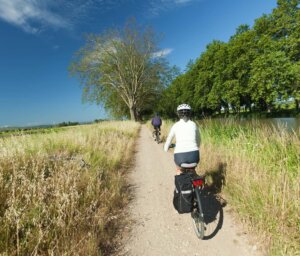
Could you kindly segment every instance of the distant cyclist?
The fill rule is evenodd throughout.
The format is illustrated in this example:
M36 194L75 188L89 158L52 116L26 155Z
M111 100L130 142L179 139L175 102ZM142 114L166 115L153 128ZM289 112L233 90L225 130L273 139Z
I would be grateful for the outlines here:
M176 173L179 174L181 173L180 169L181 163L198 163L200 160L200 149L199 151L200 143L200 134L199 129L196 124L196 123L190 120L192 111L191 107L187 104L182 104L177 107L177 113L180 120L173 125L170 131L163 149L167 152L174 136L176 141L176 146L174 152L174 159L176 166Z
M160 131L161 128L160 128L162 124L162 121L159 115L157 114L159 113L155 113L154 117L152 119L151 123L155 131L157 129Z

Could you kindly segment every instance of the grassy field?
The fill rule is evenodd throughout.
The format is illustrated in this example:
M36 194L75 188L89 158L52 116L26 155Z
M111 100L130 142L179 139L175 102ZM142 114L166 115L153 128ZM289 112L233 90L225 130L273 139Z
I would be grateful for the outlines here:
M289 133L284 128L265 126L257 122L241 123L224 119L219 121L209 120L199 122L202 140L201 151L201 163L198 171L210 173L212 177L225 175L226 183L223 192L230 205L234 208L239 217L259 240L267 250L269 255L300 255L300 131ZM171 122L165 122L162 128L162 137L165 138L172 124Z
M124 175L130 164L133 152L134 143L139 128L138 124L131 122L103 122L103 123L70 128L63 131L57 130L50 133L0 138L0 255L107 255L114 245L112 241L121 223L119 217L128 200L128 191Z

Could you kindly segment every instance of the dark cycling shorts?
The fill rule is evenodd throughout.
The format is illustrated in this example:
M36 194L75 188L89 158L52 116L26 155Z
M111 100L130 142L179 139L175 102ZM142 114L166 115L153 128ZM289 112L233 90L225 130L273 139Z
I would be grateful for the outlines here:
M153 125L154 129L158 128L160 131L160 126L162 125Z
M174 160L177 166L181 166L182 163L199 163L200 159L199 154L199 150L194 151L181 153L175 153L174 156Z

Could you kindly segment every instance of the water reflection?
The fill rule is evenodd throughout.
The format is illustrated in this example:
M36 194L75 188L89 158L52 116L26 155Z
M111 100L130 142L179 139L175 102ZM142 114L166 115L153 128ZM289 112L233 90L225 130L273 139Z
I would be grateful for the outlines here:
M265 126L274 127L280 129L285 129L292 132L292 131L299 132L300 130L300 118L296 118L288 117L286 118L263 118L255 119L257 118L252 119L248 118L243 118L239 119L241 125L248 125L250 124L257 127L258 126Z
M268 122L269 122L276 127L282 127L288 129L290 131L294 130L295 131L299 130L300 128L300 118L269 118L271 119L266 119L263 121Z

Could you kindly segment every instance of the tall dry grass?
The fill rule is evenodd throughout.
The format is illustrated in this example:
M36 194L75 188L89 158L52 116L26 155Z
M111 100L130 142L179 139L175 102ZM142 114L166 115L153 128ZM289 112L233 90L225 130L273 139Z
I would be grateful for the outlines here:
M290 133L283 127L266 126L258 122L241 123L233 120L206 120L199 122L202 139L200 172L217 173L226 166L226 185L224 191L226 197L238 214L240 218L252 231L265 247L269 255L300 255L300 130ZM171 127L172 122L165 122L165 126L162 131L164 138Z
M124 174L130 162L139 125L132 122L106 122L96 125L83 126L48 134L39 134L27 136L20 136L0 139L0 255L100 255L107 254L113 245L112 240L119 224L118 218L120 211L128 199Z

